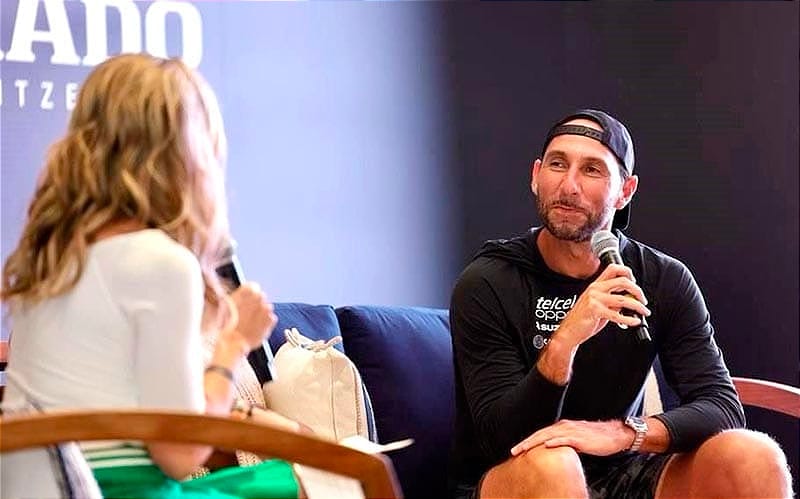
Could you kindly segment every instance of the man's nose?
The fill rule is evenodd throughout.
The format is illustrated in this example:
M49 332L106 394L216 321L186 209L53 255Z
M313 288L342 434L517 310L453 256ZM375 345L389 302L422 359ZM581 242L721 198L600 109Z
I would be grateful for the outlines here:
M562 190L570 194L575 193L579 190L579 186L578 169L573 167L569 167L564 173L561 180L560 186Z

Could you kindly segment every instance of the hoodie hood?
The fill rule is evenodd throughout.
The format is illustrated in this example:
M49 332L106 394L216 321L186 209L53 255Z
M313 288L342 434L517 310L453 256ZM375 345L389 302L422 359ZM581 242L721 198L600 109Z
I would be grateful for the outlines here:
M536 238L541 228L532 228L526 234L509 239L503 239L489 240L485 242L474 258L475 259L482 257L497 258L513 264L529 272L540 272L541 268L542 258L536 246Z
M486 241L473 259L482 257L497 258L510 263L525 271L532 273L545 273L559 275L548 268L536 244L537 236L543 227L535 227L530 229L523 235L509 239L499 239ZM621 254L627 245L627 239L620 230L612 230L619 241ZM570 279L566 276L560 276Z

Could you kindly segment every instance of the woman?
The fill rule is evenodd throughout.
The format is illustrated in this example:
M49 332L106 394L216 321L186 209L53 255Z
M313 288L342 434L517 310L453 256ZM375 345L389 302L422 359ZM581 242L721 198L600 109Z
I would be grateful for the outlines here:
M224 131L215 96L201 77L176 59L165 60L143 55L121 55L102 63L89 75L80 92L65 136L52 147L37 186L20 240L3 267L2 299L9 309L13 328L3 410L35 405L44 410L59 408L141 408L187 410L214 415L229 414L234 400L233 373L251 349L260 346L277 321L271 307L256 284L246 284L227 297L214 272L228 236L223 177ZM254 467L226 469L195 480L179 482L207 461L211 447L166 443L119 442L82 446L105 497L209 497L213 490L257 497L297 497L297 487L287 463L272 460ZM201 333L214 336L210 363L203 371Z

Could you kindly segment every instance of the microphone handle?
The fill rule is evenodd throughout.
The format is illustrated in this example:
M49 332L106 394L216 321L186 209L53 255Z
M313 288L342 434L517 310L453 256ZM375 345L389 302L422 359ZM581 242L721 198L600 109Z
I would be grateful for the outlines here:
M649 327L645 317L635 312L623 308L620 312L623 315L630 317L635 317L641 319L641 324L633 328L634 332L639 340L640 341L651 341L651 337L649 333ZM613 249L604 252L599 255L600 261L607 265L612 264L624 265L619 252ZM625 296L634 297L628 293L623 293ZM619 326L624 329L623 325Z
M231 285L232 291L240 287L244 279L242 269L237 257L235 255L231 255L228 261L216 268L216 272L219 277Z
M238 259L235 254L231 254L230 261L216 269L217 273L221 278L226 280L232 285L233 289L240 287L245 278ZM274 364L274 358L270 344L268 339L264 339L262 349L267 361L264 363L266 370L263 374L265 379L261 380L262 384L276 379L276 374ZM254 350L248 357L249 359L258 350ZM258 356L254 357L258 360Z
M641 320L641 324L632 328L637 337L641 341L651 341L651 337L649 333L649 326L647 322L645 317L635 312L623 308L620 312L621 314L626 316L639 318ZM627 292L625 296L631 296Z
M263 340L263 345L262 349L266 357L266 365L265 363L266 371L266 378L262 381L262 385L267 382L272 381L276 379L276 373L274 365L274 358L272 350L268 339Z

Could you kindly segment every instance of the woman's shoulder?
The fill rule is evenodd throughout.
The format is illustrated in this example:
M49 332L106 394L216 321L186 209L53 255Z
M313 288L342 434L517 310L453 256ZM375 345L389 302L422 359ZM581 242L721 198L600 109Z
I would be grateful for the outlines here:
M143 229L112 236L94 243L90 249L90 258L94 259L102 266L111 266L119 270L117 274L127 274L139 280L146 279L149 275L161 279L167 276L172 276L201 273L198 260L190 250L177 242L159 229Z

